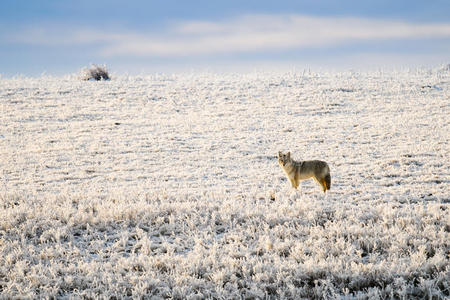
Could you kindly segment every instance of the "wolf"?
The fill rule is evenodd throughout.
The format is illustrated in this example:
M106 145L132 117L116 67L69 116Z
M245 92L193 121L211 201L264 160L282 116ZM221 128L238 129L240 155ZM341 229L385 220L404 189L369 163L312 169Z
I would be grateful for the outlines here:
M284 154L279 150L278 157L278 162L281 167L294 188L297 189L299 185L299 181L308 179L312 177L320 184L324 193L330 189L331 183L330 169L327 163L323 161L318 160L304 161L296 161L291 158L291 152Z

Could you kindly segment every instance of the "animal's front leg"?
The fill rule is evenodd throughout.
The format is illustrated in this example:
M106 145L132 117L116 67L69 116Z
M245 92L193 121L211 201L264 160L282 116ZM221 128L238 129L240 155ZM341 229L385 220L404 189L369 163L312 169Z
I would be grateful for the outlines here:
M292 187L296 189L297 189L298 185L295 179L290 179Z

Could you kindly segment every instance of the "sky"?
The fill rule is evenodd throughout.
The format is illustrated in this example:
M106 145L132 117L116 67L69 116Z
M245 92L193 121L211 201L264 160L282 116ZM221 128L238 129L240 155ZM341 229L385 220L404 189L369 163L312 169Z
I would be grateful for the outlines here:
M91 64L105 65L113 73L142 74L169 73L200 70L213 71L247 71L271 69L311 69L339 70L432 67L450 64L450 0L408 1L361 1L332 0L320 1L265 1L229 0L225 1L181 0L150 1L82 0L75 1L49 0L0 0L0 73L4 78L18 75L29 76L74 74Z

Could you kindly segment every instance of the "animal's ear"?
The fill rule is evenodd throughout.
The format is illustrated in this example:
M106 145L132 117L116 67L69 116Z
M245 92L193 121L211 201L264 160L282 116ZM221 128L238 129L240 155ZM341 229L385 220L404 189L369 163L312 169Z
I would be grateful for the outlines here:
M287 154L288 159L289 158L290 158L291 153L289 151Z
M280 158L282 154L282 152L280 150L278 153L278 157Z

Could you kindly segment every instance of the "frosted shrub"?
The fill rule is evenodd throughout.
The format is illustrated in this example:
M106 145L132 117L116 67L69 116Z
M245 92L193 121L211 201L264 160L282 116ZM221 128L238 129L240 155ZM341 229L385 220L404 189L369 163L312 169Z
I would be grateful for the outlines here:
M105 65L101 66L100 66L93 64L90 68L86 68L82 70L83 75L82 79L87 81L90 80L94 80L98 81L103 80L110 80L110 76L107 69Z

